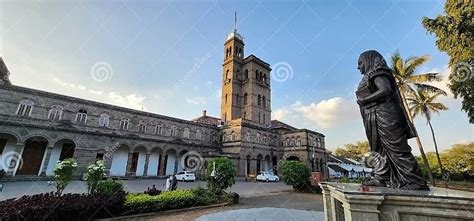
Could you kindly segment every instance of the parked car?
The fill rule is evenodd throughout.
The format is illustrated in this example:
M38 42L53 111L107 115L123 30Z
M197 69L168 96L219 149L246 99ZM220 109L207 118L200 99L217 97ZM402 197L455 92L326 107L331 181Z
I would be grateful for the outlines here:
M261 172L258 176L257 174L256 180L259 181L265 181L267 182L272 181L277 182L279 181L279 177L273 174L273 172Z
M182 182L189 181L195 181L196 179L195 174L191 172L187 171L183 171L178 173L177 172L176 176L175 176L178 181L184 181Z

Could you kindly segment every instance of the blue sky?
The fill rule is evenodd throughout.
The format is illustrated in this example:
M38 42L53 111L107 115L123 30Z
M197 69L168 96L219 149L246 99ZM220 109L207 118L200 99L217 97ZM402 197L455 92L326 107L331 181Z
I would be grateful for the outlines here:
M186 119L190 119L200 115L203 109L208 110L209 115L219 116L221 71L225 36L232 31L234 10L238 13L237 30L245 39L245 55L254 54L274 67L272 86L272 117L297 126L316 130L326 135L327 149L365 139L364 131L355 101L354 90L361 76L356 68L357 57L365 50L377 49L389 60L389 56L397 50L405 57L428 54L432 59L418 71L437 71L446 75L450 72L447 67L448 57L436 49L434 37L427 34L421 23L422 16L433 17L443 12L444 1L419 0L411 1L232 1L215 0L155 1L16 1L8 0L0 2L0 29L1 47L0 52L12 74L10 78L14 84L65 94ZM433 117L433 125L438 135L438 143L443 150L456 143L474 141L474 131L460 105L451 95L440 99L451 109ZM416 118L416 125L427 151L433 150L429 129L422 118ZM446 90L445 81L436 84ZM416 145L412 145L414 153L418 153Z

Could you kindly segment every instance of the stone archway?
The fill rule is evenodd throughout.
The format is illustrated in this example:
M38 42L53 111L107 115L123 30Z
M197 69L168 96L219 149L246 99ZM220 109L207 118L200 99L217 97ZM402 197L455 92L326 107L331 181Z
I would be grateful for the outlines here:
M300 159L296 156L290 156L285 159L288 161L300 161Z
M166 151L165 158L165 163L166 167L165 168L165 175L172 175L175 173L176 155L176 151L173 149L168 149L170 150Z
M142 176L144 175L145 163L147 150L145 147L141 146L140 146L136 148L135 148L132 154L132 158L130 162L130 173L135 175L138 176Z
M262 170L263 169L262 166L263 157L262 154L258 154L257 156L256 165L256 173L259 174Z
M187 157L184 155L189 151L185 150L182 150L179 154L177 160L178 160L177 165L177 173L181 172L182 171L186 170L186 168L188 168L186 164L186 159L183 160L183 157Z
M63 139L56 141L56 142L53 146L47 167L46 174L48 176L52 176L54 167L58 161L61 161L68 158L73 158L74 153L74 149L76 145L74 141L70 139Z
M0 132L0 169L2 169L6 172L10 174L13 174L17 168L18 165L22 163L20 153L22 147L19 146L18 143L21 139L16 135L12 133L6 132Z
M161 159L162 150L160 148L156 147L155 149L154 147L150 153L150 155L148 165L147 177L148 176L156 176L161 175L160 172L161 166L163 166L159 163L164 159Z
M130 151L130 147L124 144L119 144L119 145L114 151L112 155L112 162L110 170L110 176L125 176L126 174L127 169L128 155Z
M272 171L271 160L269 155L266 155L264 161L264 167L263 165L264 171Z
M26 140L23 149L21 153L21 157L24 163L17 169L16 175L32 175L37 176L40 174L42 167L44 158L48 144L48 140L41 136L35 136Z

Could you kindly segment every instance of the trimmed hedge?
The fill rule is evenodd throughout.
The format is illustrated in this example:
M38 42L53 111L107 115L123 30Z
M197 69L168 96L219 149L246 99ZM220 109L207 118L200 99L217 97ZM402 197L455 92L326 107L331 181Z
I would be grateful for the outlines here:
M58 196L53 193L48 193L40 194L2 201L0 203L0 220L87 220L101 218L107 218L122 214L126 193L122 191L109 196L107 196L96 194L65 194L61 196Z
M156 196L151 196L147 194L142 193L136 194L128 194L126 198L125 207L125 214L134 214L145 213L176 209L191 207L196 206L201 206L221 202L220 198L211 191L201 188L190 190L178 190L174 191L164 192Z

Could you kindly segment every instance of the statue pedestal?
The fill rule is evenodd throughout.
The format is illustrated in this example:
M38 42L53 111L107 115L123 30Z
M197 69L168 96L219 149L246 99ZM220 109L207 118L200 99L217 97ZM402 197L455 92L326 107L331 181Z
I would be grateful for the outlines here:
M424 220L435 221L474 220L474 193L449 189L432 187L430 191L415 191L403 190L381 187L370 187L362 192L361 184L336 183L324 182L319 184L323 191L324 207L325 217L327 221L426 221Z

